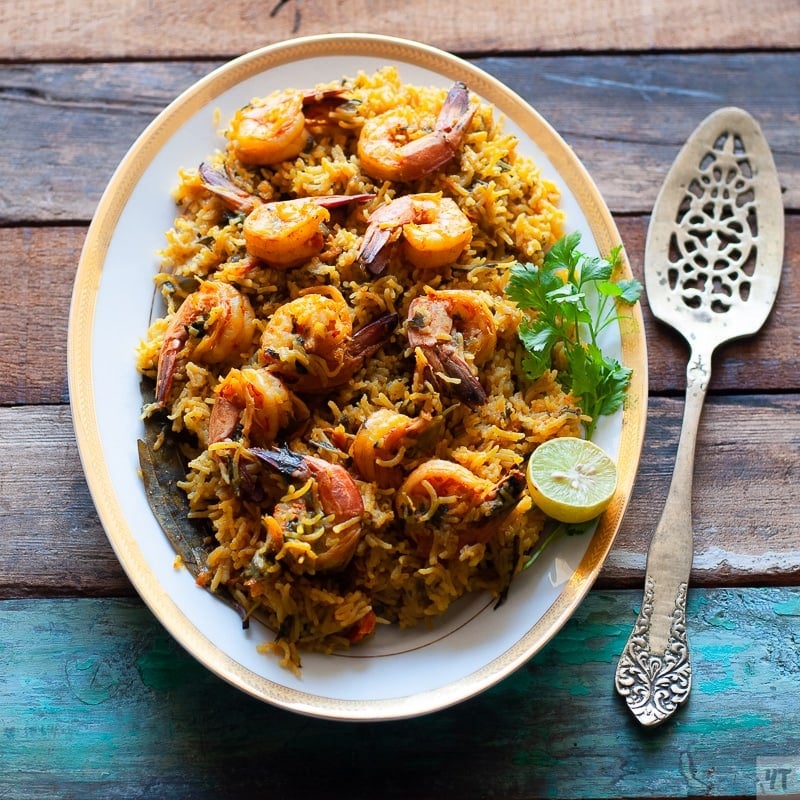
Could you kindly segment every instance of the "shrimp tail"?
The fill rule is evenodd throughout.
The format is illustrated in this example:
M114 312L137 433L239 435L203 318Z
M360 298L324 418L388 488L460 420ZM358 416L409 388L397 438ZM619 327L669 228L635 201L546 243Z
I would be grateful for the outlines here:
M332 195L308 198L325 208L332 208L355 202L366 202L377 196L373 193L363 193L352 195Z
M438 117L433 131L430 135L421 137L412 141L403 147L404 162L402 180L411 181L443 167L455 157L476 110L475 106L470 104L468 89L464 83L458 81L450 89Z
M389 245L398 239L402 231L402 227L387 227L371 223L366 232L358 258L359 265L373 275L378 276L384 273L389 263L391 252Z
M372 230L369 238L365 237L364 244L360 253L359 260L360 266L376 277L382 275L386 270L389 264L391 250L387 247L393 236L393 231L377 228ZM398 235L394 235L395 240Z
M398 240L402 233L402 226L413 221L414 217L414 208L410 197L404 196L378 208L370 215L366 232L359 252L358 259L360 266L376 276L382 274L388 265L391 251L390 245Z
M304 115L307 121L312 122L325 121L331 112L340 106L348 102L350 98L343 96L348 90L343 87L319 91L308 91L303 97L302 107Z
M162 349L158 362L156 386L155 391L155 400L157 407L164 408L166 404L166 400L170 393L177 362L178 356L181 346L181 341L175 340Z
M513 509L518 502L526 486L526 478L520 470L514 470L502 479L497 485L492 497L487 501L485 512L487 518L494 519Z
M485 543L491 540L498 531L502 529L511 516L518 504L526 485L526 480L524 474L518 470L514 470L502 479L480 507L480 516L477 522L463 538L471 543L481 542Z
M441 388L441 384L446 383L450 392L471 408L483 405L487 400L487 394L477 377L473 373L469 365L460 353L451 346L444 344L423 349L437 388Z
M219 395L215 401L210 415L208 429L208 438L209 444L220 442L233 436L239 421L239 408L225 396Z
M460 143L466 129L475 113L475 107L470 107L469 92L467 86L462 82L456 82L448 93L437 120L434 131L446 141L453 144L453 152Z
M364 326L354 334L348 346L348 357L352 359L363 360L369 357L378 350L399 324L399 314L387 312Z
M222 171L203 161L198 168L199 175L206 189L224 201L229 208L237 212L248 213L253 210L256 200L254 196L234 184L228 176Z
M224 201L228 207L234 211L249 214L254 208L259 199L238 186L221 170L203 161L198 170L202 182L206 189ZM355 202L367 202L375 197L375 193L363 193L351 195L332 195L309 198L319 205L325 208L332 208Z

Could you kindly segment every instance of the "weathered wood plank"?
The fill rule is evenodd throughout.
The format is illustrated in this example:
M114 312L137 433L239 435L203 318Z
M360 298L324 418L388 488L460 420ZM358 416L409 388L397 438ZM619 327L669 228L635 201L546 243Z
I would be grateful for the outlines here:
M758 781L768 779L761 757L773 757L796 774L800 766L800 730L797 725L800 678L796 655L800 589L691 590L688 604L695 680L689 701L670 723L649 732L639 727L613 689L613 669L632 626L639 593L592 591L568 624L539 655L500 685L460 705L422 718L386 723L347 724L301 717L259 702L222 682L183 652L138 600L5 601L0 604L0 702L3 742L0 793L9 800L64 798L229 797L260 792L275 798L322 795L333 798L563 798L629 798L678 796L753 797Z
M0 300L0 372L5 378L0 384L0 405L67 403L66 338L72 284L86 230L78 227L0 228L0 282L5 287ZM787 218L787 236L782 284L773 313L758 336L723 347L715 359L711 385L711 392L748 391L786 391L800 389L800 329L795 322L800 316L800 215ZM654 394L682 392L685 384L686 345L678 334L652 319L644 297L643 306L648 344L650 391ZM617 217L618 226L635 274L640 278L648 218Z
M3 163L26 165L24 170L6 169L0 193L0 224L25 220L35 222L89 221L105 187L128 148L158 113L182 91L213 68L215 64L140 64L17 64L0 66L0 117L9 146Z
M790 186L800 166L800 148L791 122L800 114L800 94L796 81L786 80L786 75L797 74L791 66L784 72L787 61L800 57L800 53L726 54L642 54L607 57L537 58L477 58L476 63L512 88L545 116L584 162L613 212L648 213L666 174L683 143L706 116L722 106L740 106L756 117L772 150L784 192L785 208L798 209L800 194Z
M759 583L800 584L800 545L792 518L784 509L795 506L800 446L800 395L767 395L708 399L700 429L694 491L695 558L693 580L696 585L714 586ZM83 476L66 406L27 406L0 410L0 597L95 595L129 595L134 593L103 533ZM631 503L636 515L628 513L599 583L603 586L641 586L644 569L644 554L667 492L681 420L683 400L653 397L641 465Z
M0 373L3 377L0 387L0 405L20 404L68 403L66 358L69 309L73 283L86 232L84 228L27 228L0 228L0 277L4 290L0 295Z
M69 408L65 406L27 406L16 408L0 408L0 587L0 597L51 594L62 596L85 592L90 595L132 594L133 590L104 534L87 487L75 441Z
M693 493L693 522L695 554L692 582L711 586L762 583L800 584L800 544L787 507L794 507L800 468L800 422L796 395L745 396L711 398L704 409L697 441ZM600 578L599 585L624 586L641 585L647 548L667 497L682 422L683 399L665 400L651 397L651 407L640 466L631 502L636 514L627 514Z
M708 113L724 105L739 105L749 110L759 121L774 152L787 209L800 209L800 147L795 132L800 110L800 92L785 76L800 74L800 52L696 55L647 55L481 58L475 61L532 103L560 132L584 162L614 213L648 213L667 171L684 140ZM0 224L89 221L109 179L125 152L156 114L182 91L220 62L206 62L0 65L0 117L3 121L5 164L26 164L26 169L7 169L0 191Z
M641 0L632 3L599 5L591 0L580 0L564 5L540 5L534 18L525 4L505 4L501 15L491 6L476 0L394 3L390 0L302 3L298 0L278 0L255 9L243 0L231 0L224 11L228 20L240 20L233 38L230 25L207 24L219 13L219 7L206 0L189 4L183 0L168 5L115 4L108 0L64 4L51 0L34 0L24 6L5 2L0 10L0 28L6 33L0 46L0 58L21 60L149 57L153 58L200 57L210 53L231 55L288 38L341 31L355 31L424 39L428 43L455 52L670 49L715 48L776 48L797 46L800 15L793 0L762 0L757 13L743 0L670 0L655 5Z

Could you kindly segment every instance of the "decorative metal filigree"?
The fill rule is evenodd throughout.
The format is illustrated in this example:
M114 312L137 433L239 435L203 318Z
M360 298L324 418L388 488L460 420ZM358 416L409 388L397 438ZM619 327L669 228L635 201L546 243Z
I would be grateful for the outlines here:
M748 299L757 258L757 231L755 176L742 139L739 135L729 130L720 134L712 146L702 157L679 205L670 240L668 278L669 286L686 306L693 309L709 309L715 313L724 313Z
M666 650L660 654L651 652L649 638L650 623L653 612L655 585L652 578L648 578L642 605L634 630L620 659L616 674L616 689L625 699L632 712L643 725L652 726L664 722L688 697L691 686L691 667L686 628L686 610L687 584L681 582L671 617L670 634Z

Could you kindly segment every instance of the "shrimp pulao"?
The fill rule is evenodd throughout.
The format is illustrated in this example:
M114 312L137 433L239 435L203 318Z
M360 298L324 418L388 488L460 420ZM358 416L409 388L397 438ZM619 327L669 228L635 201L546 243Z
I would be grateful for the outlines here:
M523 477L525 461L538 444L557 435L580 435L581 410L550 373L530 382L521 370L520 311L503 293L514 261L538 262L564 231L558 187L545 180L494 109L464 85L420 86L404 83L394 66L369 74L331 76L328 84L264 92L226 121L225 142L200 165L185 165L174 194L180 212L166 235L157 282L165 309L142 335L136 369L154 384L155 401L144 406L144 423L164 426L164 447L180 447L187 460L185 480L174 491L184 493L189 517L207 528L208 549L196 583L231 598L248 619L259 619L276 633L262 648L298 672L304 650L331 652L379 635L381 626L429 624L467 593L483 591L501 599L540 537L545 519L532 503Z

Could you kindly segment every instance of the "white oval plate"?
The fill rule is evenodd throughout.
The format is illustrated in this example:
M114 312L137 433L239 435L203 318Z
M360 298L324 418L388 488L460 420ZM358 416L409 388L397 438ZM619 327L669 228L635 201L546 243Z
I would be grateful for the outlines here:
M224 143L216 127L252 98L283 87L303 87L391 64L397 66L404 82L448 87L457 79L495 106L544 173L561 187L568 231L581 230L583 251L606 255L620 239L610 214L587 172L557 133L524 101L491 76L452 55L421 44L387 37L354 34L299 38L241 56L202 79L173 102L148 127L121 162L101 200L87 236L76 278L70 315L68 370L73 417L81 459L100 519L124 569L144 601L176 640L214 673L256 697L297 712L338 719L369 720L410 717L452 705L495 684L538 652L567 620L592 585L613 542L632 489L643 440L647 400L646 354L641 314L637 305L622 330L615 328L604 346L634 369L628 400L620 414L602 420L594 439L617 458L620 480L617 494L594 533L560 541L531 569L516 578L506 602L496 611L485 595L466 598L432 627L408 631L381 628L372 640L341 655L304 654L302 676L296 677L255 648L273 635L257 623L243 632L237 613L196 585L187 570L174 568L174 552L150 510L139 475L136 442L141 437L139 377L134 368L134 349L146 331L153 294L152 276L158 271L157 255L176 212L171 196L180 167L196 165Z

